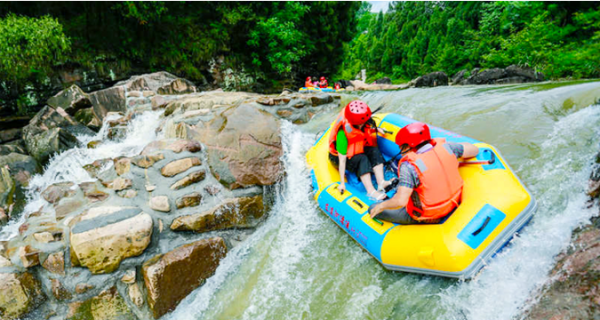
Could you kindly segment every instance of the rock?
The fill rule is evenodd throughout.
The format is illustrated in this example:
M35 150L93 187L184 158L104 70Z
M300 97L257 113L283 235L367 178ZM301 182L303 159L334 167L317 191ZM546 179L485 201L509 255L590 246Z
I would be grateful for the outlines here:
M81 284L77 284L75 288L75 292L78 294L83 294L89 291L90 290L95 288L95 286L85 283L79 283Z
M96 149L100 144L101 146L102 142L101 140L94 140L96 141L91 141L87 144L87 148L90 149Z
M165 212L169 212L170 210L169 198L166 196L155 196L150 199L150 201L149 205L151 209L158 211Z
M128 130L127 126L115 126L117 127L112 127L108 129L108 134L107 136L109 140L117 141L121 141L126 138Z
M140 255L150 243L152 231L153 221L149 215L135 208L131 209L108 207L104 209L95 208L97 213L93 214L89 212L83 215L80 222L76 223L71 229L70 240L71 257L75 257L76 263L89 269L93 274L110 273L117 269L122 259Z
M213 196L217 194L221 191L221 187L214 185L207 185L204 190L210 195Z
M53 235L49 232L40 232L42 233L37 233L33 234L34 239L38 242L41 243L48 243L53 242L55 241Z
M55 298L60 301L61 300L68 300L72 298L72 294L63 287L59 279L51 279L51 291Z
M243 102L251 98L254 98L258 95L241 92L228 92L224 93L213 93L200 96L187 96L173 101L168 104L165 110L164 116L168 116L176 112L181 113L190 110L211 110L220 107L237 106Z
M154 96L153 98L152 96L151 102L152 110L164 109L167 105L168 101L163 97L161 96Z
M79 185L83 192L85 197L91 202L95 202L102 201L108 198L108 194L102 191L98 190L98 185L94 182L84 182Z
M6 213L5 209L1 208L0 209L0 226L2 226L7 224L9 219L8 215Z
M131 159L129 158L119 158L121 159L116 159L114 163L115 169L115 170L119 176L124 174L130 171L131 163Z
M16 185L9 172L8 166L0 167L0 209L3 209L4 213L9 210L8 209L14 202L15 191L16 189Z
M193 153L201 151L202 147L198 141L190 140L166 139L168 140L160 140L154 141L148 144L144 149L141 154L146 155L154 152L158 150L170 150L176 153L180 153L183 151L185 151Z
M283 168L280 161L282 150L279 121L276 117L249 104L243 104L238 107L229 109L213 120L205 130L197 136L208 149L208 162L213 175L223 184L232 189L241 188L253 185L271 185L279 181L283 173Z
M332 103L334 100L332 96L324 93L322 93L310 97L310 101L311 101L313 107L329 103Z
M8 155L12 153L17 153L25 155L27 153L25 149L25 148L22 147L17 145L0 145L0 156L3 156Z
M458 85L462 84L465 79L465 75L467 71L468 70L464 69L458 72L453 76L452 77L451 81L453 85Z
M128 286L128 294L131 300L139 309L140 306L141 308L144 303L142 293L137 283L134 283Z
M65 275L64 262L64 254L61 250L61 252L58 252L50 254L47 258L42 264L42 267L49 271L50 272L59 275Z
M34 309L46 299L41 289L41 283L30 273L26 272L21 274L9 273L0 273L0 307L2 319L8 320L21 318Z
M119 191L118 190L117 195L123 198L127 198L130 199L136 197L138 193L134 190L128 189L129 190L125 190Z
M159 223L159 232L162 233L162 232L164 228L164 227L163 223L161 219L158 219Z
M20 139L22 136L22 129L20 128L13 128L15 129L1 130L0 133L0 143L4 144L13 141Z
M119 177L112 181L103 185L108 188L118 191L126 189L131 187L133 183L131 179L130 179Z
M103 159L99 160L95 160L93 163L83 166L84 170L86 170L90 176L90 177L95 178L97 178L99 173L100 173L100 170L107 166L109 163L113 163L114 162L110 159ZM115 174L116 176L116 171Z
M0 268L7 267L13 267L14 265L8 259L1 255L0 256Z
M143 97L151 97L155 96L155 92L147 90L145 91L143 91Z
M147 192L151 192L155 190L156 188L156 186L154 185L146 185L145 187Z
M89 96L93 106L93 111L96 117L101 121L106 117L107 113L112 111L121 112L126 112L127 110L125 93L125 89L119 86L115 86L107 89L97 91L90 94Z
M142 155L133 157L131 161L133 164L141 168L149 168L151 167L157 162L164 159L164 155L161 153L153 155Z
M129 91L131 92L127 92L127 97L140 97L142 96L142 92L138 91Z
M104 291L97 296L91 298L83 302L76 302L69 304L69 312L66 317L70 320L84 319L89 320L103 320L108 319L129 320L133 320L137 319L128 307L124 299L119 294L115 286Z
M448 76L443 72L437 71L439 72L434 72L421 76L417 78L410 82L414 83L413 87L427 87L448 86Z
M121 277L121 280L123 283L130 284L134 283L136 279L136 273L135 269L130 269L132 270L127 270L125 274Z
M200 166L202 163L200 159L196 157L192 157L188 158L185 158L173 161L164 166L161 170L161 174L166 177L171 177L183 172L195 166Z
M29 184L30 177L37 173L41 172L41 168L37 162L33 157L27 155L15 153L11 153L8 155L0 156L0 167L4 167L8 166L12 178L14 179L18 186L27 187Z
M23 265L24 268L29 268L34 266L39 265L40 261L39 260L39 250L35 249L29 245L25 246L23 246L19 248L19 256L20 260Z
M202 195L201 194L197 192L193 192L193 193L188 194L181 197L181 198L177 199L176 204L177 209L181 209L187 207L191 207L198 206L200 203L202 199Z
M377 84L387 84L391 85L392 84L392 80L388 77L384 77L380 79L378 79L374 82Z
M28 151L39 163L45 164L53 154L61 152L77 146L78 140L72 134L65 130L60 128L54 128L35 136L31 136L25 139Z
M150 90L162 94L179 94L196 92L195 86L189 81L178 77L167 72L162 71L138 76L134 76L127 80L119 82L114 86L124 86L129 91L146 91ZM174 92L172 93L161 93L163 92Z
M169 84L162 87L158 88L157 93L163 95L176 95L196 92L196 88L193 83L187 80L179 78L173 81Z
M88 124L94 120L95 116L93 112L93 107L88 107L90 108L81 109L77 111L74 115L74 119L80 123L84 124ZM98 130L94 128L93 130Z
M142 272L147 291L147 301L155 319L157 319L175 308L182 299L199 286L214 273L220 262L225 256L227 248L223 239L219 237L215 237L194 242L177 248L163 255L158 255L145 262L142 268Z
M293 112L290 110L279 110L275 113L277 113L277 115L283 118L288 118L293 115Z
M244 228L256 226L266 210L265 209L262 196L256 196L254 197L246 197L230 199L225 200L222 204L215 207L208 211L202 213L182 216L175 219L171 225L171 230L178 231L194 231L199 233L236 227Z
M75 115L76 112L82 109L92 107L92 104L87 94L82 91L77 85L73 85L68 88L59 92L54 96L47 100L47 104L54 108L61 108L71 115Z
M63 182L61 183L57 183L50 186L43 191L41 195L45 200L52 204L57 203L60 199L73 196L77 192L71 188L75 185L71 182Z
M204 170L200 170L200 171L193 172L189 174L185 177L173 184L170 188L173 190L178 190L188 186L194 183L196 183L204 180L206 176L206 172Z

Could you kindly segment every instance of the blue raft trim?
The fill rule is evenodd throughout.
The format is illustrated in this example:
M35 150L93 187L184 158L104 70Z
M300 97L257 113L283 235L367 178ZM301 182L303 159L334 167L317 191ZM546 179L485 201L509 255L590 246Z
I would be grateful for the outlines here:
M498 154L494 153L494 151L488 148L479 148L479 153L476 157L477 160L482 161L489 160L491 159L490 152L495 154L495 160L493 164L488 164L482 165L482 168L486 171L495 169L499 169L506 170L505 166L503 165L498 156Z
M478 248L481 244L495 229L505 218L507 216L502 211L489 204L485 204L481 210L477 213L462 231L458 234L458 238L474 250Z

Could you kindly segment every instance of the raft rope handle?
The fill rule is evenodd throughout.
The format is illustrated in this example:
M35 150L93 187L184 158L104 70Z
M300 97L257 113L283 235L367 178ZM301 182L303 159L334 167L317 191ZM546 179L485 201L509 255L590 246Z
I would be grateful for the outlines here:
M483 224L476 230L472 233L473 236L477 236L488 224L491 220L491 217L487 216Z

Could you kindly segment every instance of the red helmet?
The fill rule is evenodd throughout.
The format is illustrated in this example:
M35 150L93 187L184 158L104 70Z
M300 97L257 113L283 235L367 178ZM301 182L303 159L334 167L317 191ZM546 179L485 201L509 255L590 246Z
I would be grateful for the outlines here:
M311 77L309 75L306 79L306 81L311 81Z
M411 148L415 148L416 147L424 142L431 140L430 131L428 125L420 122L415 122L410 124L409 124L402 128L397 135L395 141L398 146L407 145Z
M325 80L325 77L323 76L319 78L321 79L319 80Z
M351 125L360 125L364 123L371 118L372 113L369 107L365 102L358 100L353 100L345 107L344 114L345 117Z

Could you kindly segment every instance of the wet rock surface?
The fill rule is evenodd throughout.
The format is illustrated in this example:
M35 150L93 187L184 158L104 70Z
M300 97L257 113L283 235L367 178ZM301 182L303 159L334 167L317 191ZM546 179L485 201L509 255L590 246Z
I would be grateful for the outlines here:
M339 107L339 95L287 92L278 96L216 91L198 93L192 82L160 72L131 78L107 89L86 94L74 86L59 92L28 126L8 138L15 142L23 137L22 144L0 145L0 172L2 176L0 222L7 222L15 203L32 177L52 155L76 146L91 152L100 152L129 138L126 133L138 116L148 112L163 113L155 131L160 138L139 147L140 152L122 154L113 158L99 156L71 169L78 177L72 181L57 180L36 190L41 205L29 211L13 238L0 244L0 272L7 270L32 288L23 289L26 285L1 287L0 296L21 290L23 300L10 306L15 319L35 309L45 297L51 302L42 304L31 318L101 319L149 319L171 310L187 295L212 275L227 251L241 242L266 218L270 205L263 188L277 183L283 174L281 139L279 129L281 118L299 124L307 122L317 113ZM102 128L100 136L89 140L91 149L70 138Z

